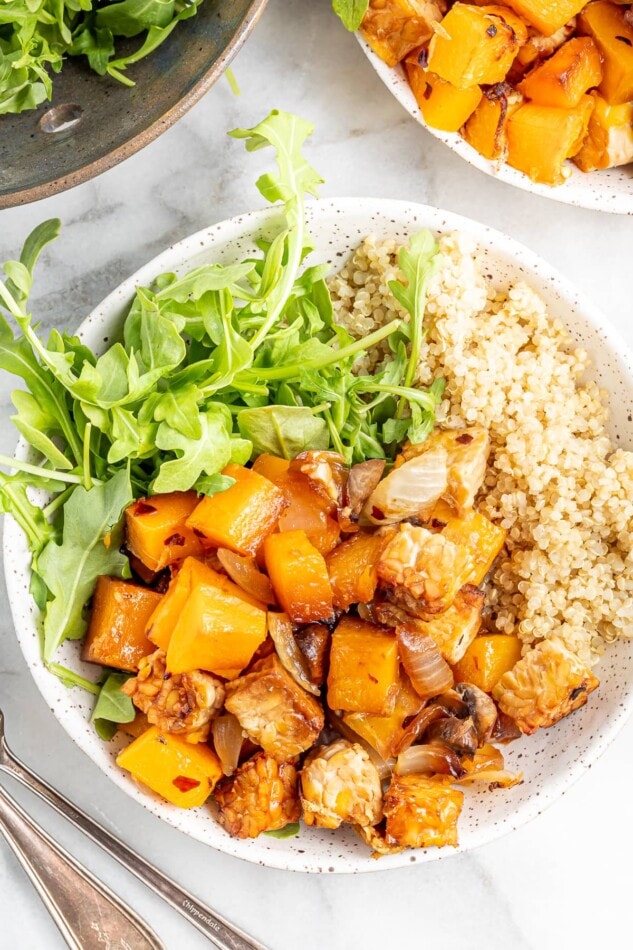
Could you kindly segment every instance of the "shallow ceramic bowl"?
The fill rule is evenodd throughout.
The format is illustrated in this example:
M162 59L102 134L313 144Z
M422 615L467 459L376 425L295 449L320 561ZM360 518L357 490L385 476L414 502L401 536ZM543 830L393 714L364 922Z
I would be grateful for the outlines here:
M593 358L601 384L611 393L613 410L612 436L625 447L633 444L633 361L625 346L596 309L533 253L504 235L465 218L424 206L386 200L353 198L310 203L307 223L315 245L312 262L328 261L335 269L368 232L402 241L423 226L438 232L460 230L471 235L477 244L486 273L493 273L500 287L524 278L544 297L552 315L561 318ZM264 836L251 842L232 839L216 823L208 807L188 812L148 796L113 762L122 742L103 743L88 722L93 698L76 690L70 691L44 669L40 659L36 611L29 594L29 558L24 538L14 521L6 519L4 565L15 627L26 661L49 707L69 734L110 779L138 803L182 831L222 851L265 865L293 870L354 872L389 868L444 858L455 852L450 849L407 852L374 860L351 829L334 832L303 829L295 839L279 840ZM512 789L489 792L468 791L459 826L461 851L467 851L503 835L536 816L589 767L623 724L633 705L633 659L630 643L621 642L610 648L598 671L602 684L587 706L553 728L511 745L505 753L509 768L524 771L525 783ZM126 281L97 307L79 330L83 339L97 351L118 332L136 285L145 285L163 271L185 272L204 263L237 261L254 251L254 237L268 234L280 222L274 209L218 223L170 248ZM66 642L58 658L70 668L94 678L94 668L80 662L77 642Z
M412 117L429 132L477 169L503 182L544 197L580 207L614 213L633 215L633 164L587 174L582 172L572 163L568 163L572 172L570 177L563 185L551 186L535 183L528 176L504 163L498 165L482 156L457 133L451 133L433 129L426 124L401 66L391 68L374 52L366 41L358 34L359 41L367 57L378 75L397 100Z
M172 34L154 53L128 69L128 76L137 83L132 89L111 78L99 76L88 68L84 57L67 59L60 74L53 78L53 101L42 104L38 109L15 115L0 115L0 208L30 202L70 188L99 174L141 149L173 124L207 91L224 71L250 33L268 0L205 0L194 17L178 24ZM141 37L117 43L117 53L139 48Z

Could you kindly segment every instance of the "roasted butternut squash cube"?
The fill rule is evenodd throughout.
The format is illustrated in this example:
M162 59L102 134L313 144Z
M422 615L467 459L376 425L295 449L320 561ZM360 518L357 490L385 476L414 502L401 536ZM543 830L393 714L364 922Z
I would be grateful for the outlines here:
M148 639L145 631L148 620L162 599L160 594L143 587L116 578L101 576L97 581L88 628L82 651L82 658L87 661L135 673L141 659L153 652L154 646Z
M249 737L271 755L280 761L299 755L313 745L324 726L324 716L322 708L315 698L303 690L284 669L275 654L256 664L252 672L227 684L226 710L234 714Z
M450 664L454 664L463 657L467 649L477 635L480 628L484 601L484 592L475 587L466 584L458 593L453 604L443 613L438 615L430 621L420 621L421 629L434 640L445 660Z
M330 505L316 489L311 486L309 478L298 472L289 471L276 482L287 502L287 506L281 514L277 526L280 532L303 530L310 542L321 554L326 555L337 545L340 539L340 529L338 523L329 512Z
M375 52L390 66L395 66L414 48L426 42L433 35L433 25L440 21L446 8L444 0L371 0L361 26L361 33Z
M399 745L404 735L404 724L422 710L425 703L413 688L406 674L402 674L399 682L393 710L390 714L385 716L359 712L344 713L343 720L347 726L367 742L385 760L397 754Z
M594 102L594 108L591 114L587 134L580 150L571 160L584 172L619 166L633 162L633 103L629 102L612 106L597 92L593 90L590 94Z
M276 456L269 453L262 453L254 462L252 466L252 471L256 472L276 484L282 479L288 471L290 463L287 459Z
M203 744L193 745L171 734L163 734L153 725L118 755L117 764L131 773L136 780L146 786L171 803L183 808L190 808L202 805L210 795L223 773L218 757L210 747Z
M455 681L471 683L490 694L502 676L514 667L521 657L522 651L522 642L515 635L495 634L486 633L477 636L467 648L464 654L453 666Z
M394 532L390 530L385 533L360 531L339 545L327 556L326 561L332 588L334 606L345 611L353 604L369 602L373 599L378 581L377 565L383 551Z
M464 793L451 787L451 779L447 777L427 777L417 774L404 775L394 775L385 795L383 809L386 820L385 838L387 845L419 848L435 846L456 846L458 842L457 823L463 804Z
M445 538L466 552L465 564L458 578L460 588L466 584L478 586L485 578L505 543L507 531L476 510L471 510L460 517L445 502L439 501L434 508L429 523L431 530L440 531Z
M407 77L425 122L432 128L450 132L457 132L476 108L482 96L482 92L479 86L463 89L457 87L417 64L407 61L405 67Z
M603 77L598 90L610 105L619 105L633 100L633 28L626 16L626 9L622 6L602 0L586 5L579 18L578 25L579 32L591 36L595 42L603 57Z
M540 641L509 671L500 678L493 690L493 694L502 712L511 717L523 733L529 735L541 728L547 728L585 704L589 694L598 687L599 681L575 654L571 652L558 637Z
M295 530L271 535L265 540L264 553L266 568L278 601L294 623L308 623L329 618L333 615L332 590L325 561L322 554L310 543L304 530Z
M127 508L125 513L126 527L126 542L131 553L153 572L159 571L173 562L189 556L201 556L204 552L202 541L185 522L198 504L199 498L194 491L155 495L135 502Z
M523 101L522 95L514 90L509 84L504 82L492 86L484 90L479 104L462 129L463 138L484 157L492 161L504 161L507 153L507 124L510 117Z
M527 40L527 30L521 20L505 7L478 7L456 1L441 23L441 30L434 35L429 45L428 69L458 88L476 87L481 84L492 84L503 81L520 47Z
M566 43L550 58L531 71L518 86L519 90L529 99L539 104L567 108L576 106L588 90L599 85L602 77L601 55L594 41L589 37L575 37Z
M281 491L268 479L248 468L231 463L221 473L236 480L226 491L202 499L187 520L187 526L199 532L210 545L228 548L241 555L254 554L267 536L275 527L280 515L287 504Z
M524 104L515 111L508 121L508 151L507 160L510 165L528 175L533 181L552 185L561 184L570 176L572 170L564 164L566 159L575 155L580 149L587 132L588 125L594 102L589 96L584 96L576 107L566 109L544 106L529 102Z
M218 821L231 836L239 838L256 838L261 832L278 830L290 823L298 821L301 815L298 791L298 776L295 764L291 762L277 762L275 758L264 752L259 752L240 766L234 775L221 781L215 789L215 798L219 806Z
M363 712L386 716L392 713L400 684L397 641L394 635L375 625L351 616L344 616L333 633L330 657L330 666L327 681L327 700L331 709L352 712Z
M507 0L509 6L529 24L535 27L545 36L550 36L566 24L581 11L585 4L586 0Z
M172 674L203 670L213 672L227 678L247 665L258 647L266 639L266 612L265 607L224 576L217 573L201 562L188 558L148 623L148 637L159 647L167 652L167 671Z

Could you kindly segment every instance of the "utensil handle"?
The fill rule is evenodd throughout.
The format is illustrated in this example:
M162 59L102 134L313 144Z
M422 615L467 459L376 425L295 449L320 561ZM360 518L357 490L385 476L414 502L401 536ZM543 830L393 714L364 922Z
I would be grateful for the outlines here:
M164 950L163 945L154 933L108 889L76 861L32 820L4 790L0 787L0 834L4 837L33 884L71 950L88 950L98 945L129 950Z
M265 946L230 923L184 890L149 862L135 853L119 839L105 829L33 772L10 752L6 743L2 742L0 746L0 765L65 818L169 904L202 933L220 950L268 950Z

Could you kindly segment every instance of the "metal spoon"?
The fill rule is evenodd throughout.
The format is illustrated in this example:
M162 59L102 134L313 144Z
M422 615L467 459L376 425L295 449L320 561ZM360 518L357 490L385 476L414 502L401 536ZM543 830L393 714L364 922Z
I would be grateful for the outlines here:
M87 950L98 945L114 950L164 950L164 946L153 931L107 888L43 831L4 790L0 787L0 831L29 877L71 950Z
M265 946L227 921L180 887L150 863L135 853L117 837L110 833L23 764L10 750L5 740L4 727L4 715L0 709L0 770L12 775L81 831L175 909L210 940L220 950L268 950Z

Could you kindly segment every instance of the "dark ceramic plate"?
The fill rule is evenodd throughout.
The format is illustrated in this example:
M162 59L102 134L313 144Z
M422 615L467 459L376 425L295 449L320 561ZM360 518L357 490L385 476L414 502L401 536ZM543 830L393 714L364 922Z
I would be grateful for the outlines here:
M0 208L30 202L70 188L106 170L145 146L182 116L211 86L222 73L250 33L268 0L204 0L195 17L179 24L166 42L150 56L129 69L128 73L137 83L132 89L110 78L97 76L80 60L68 59L53 84L53 100L35 110L16 115L0 115ZM116 50L127 48L123 42Z

